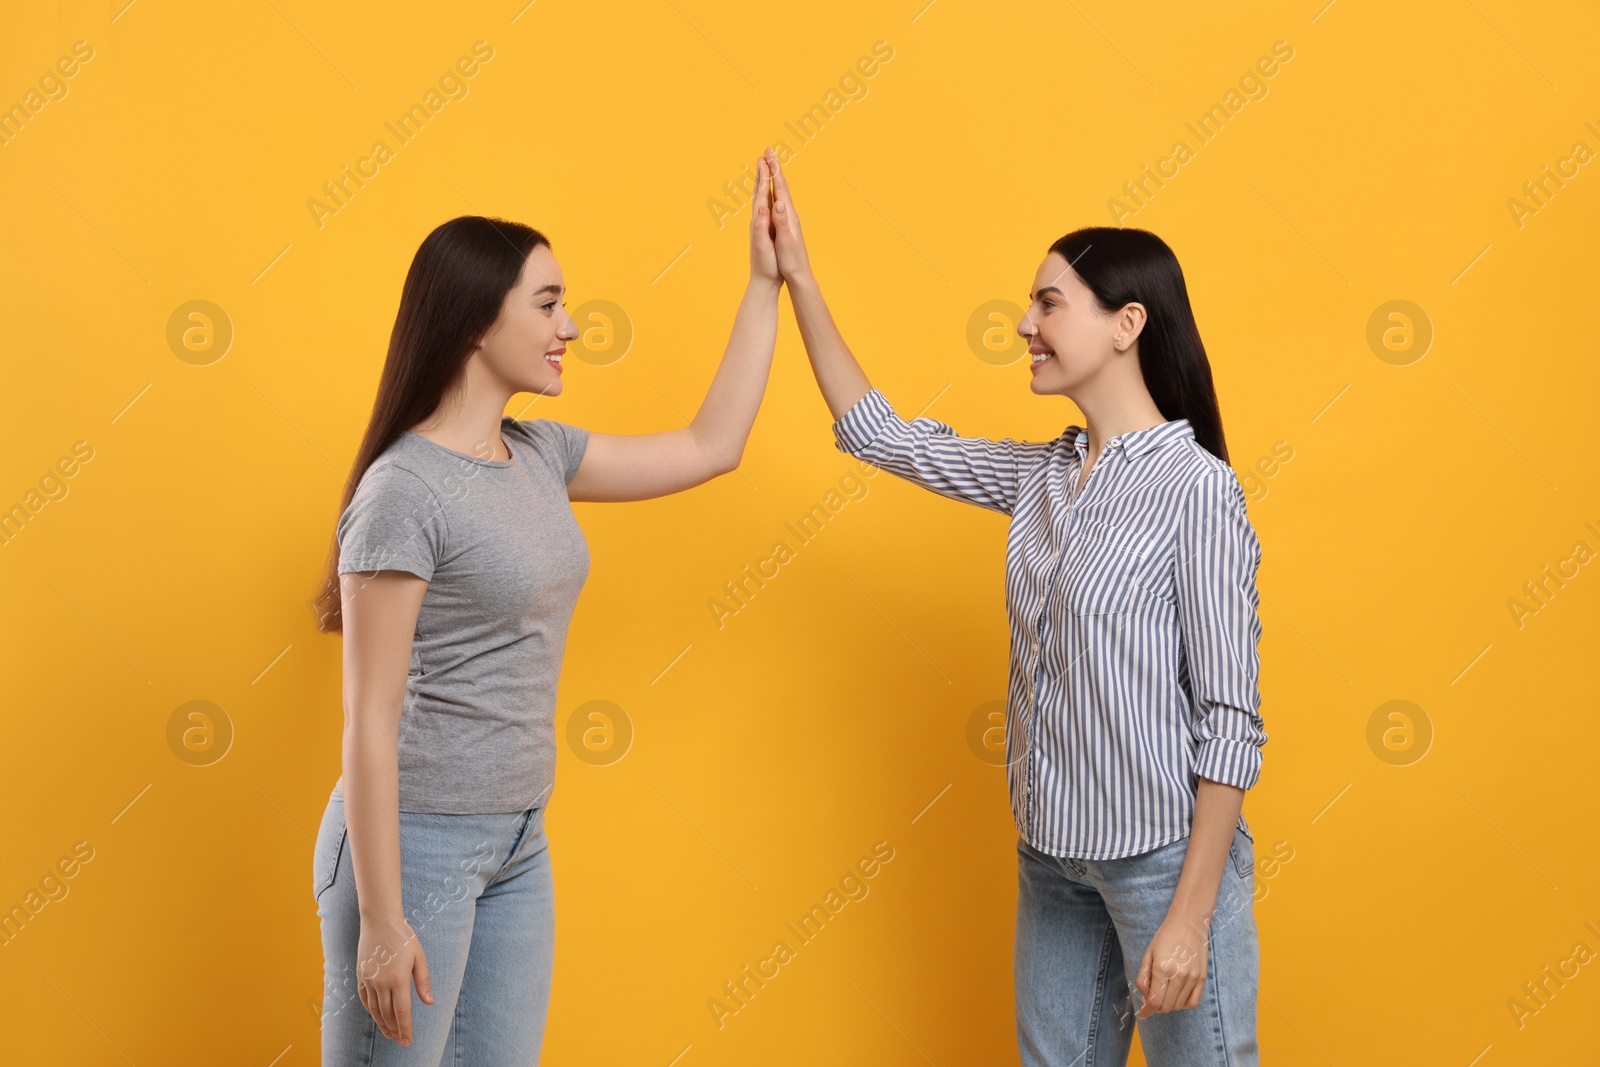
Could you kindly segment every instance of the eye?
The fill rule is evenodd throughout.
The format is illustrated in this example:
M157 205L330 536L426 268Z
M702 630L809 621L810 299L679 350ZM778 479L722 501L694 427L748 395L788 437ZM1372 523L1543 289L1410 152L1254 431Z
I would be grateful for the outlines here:
M556 302L554 301L549 301L541 305L541 308L547 311L555 306Z

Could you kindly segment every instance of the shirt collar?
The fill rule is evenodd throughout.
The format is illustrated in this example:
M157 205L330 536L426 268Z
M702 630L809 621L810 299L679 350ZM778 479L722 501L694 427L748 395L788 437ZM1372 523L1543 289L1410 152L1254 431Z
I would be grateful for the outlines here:
M1146 453L1166 445L1195 437L1191 423L1186 419L1178 419L1161 423L1151 427L1118 435L1107 442L1107 448L1119 448L1127 459L1134 459ZM1088 436L1086 428L1074 425L1068 427L1066 433L1073 437L1074 447L1086 458L1088 450Z

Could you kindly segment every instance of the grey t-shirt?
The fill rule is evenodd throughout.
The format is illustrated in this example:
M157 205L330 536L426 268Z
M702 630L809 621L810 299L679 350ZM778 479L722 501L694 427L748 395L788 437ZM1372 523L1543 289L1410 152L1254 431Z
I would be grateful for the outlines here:
M453 814L508 813L544 804L553 788L556 759L554 714L559 673L570 619L590 565L588 546L572 511L566 488L587 449L588 430L552 421L503 418L501 429L512 459L500 462L456 452L409 430L373 461L338 523L339 573L403 570L430 580L417 621L398 739L400 811Z

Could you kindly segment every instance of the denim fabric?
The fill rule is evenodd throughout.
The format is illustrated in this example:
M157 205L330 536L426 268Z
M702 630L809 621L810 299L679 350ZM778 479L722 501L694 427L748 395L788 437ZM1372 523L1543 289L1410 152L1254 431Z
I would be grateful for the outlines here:
M1122 1067L1128 1060L1135 1023L1149 1067L1255 1067L1260 1060L1256 1034L1256 1000L1260 948L1253 914L1254 854L1251 836L1236 826L1210 926L1204 986L1198 1006L1135 1019L1143 998L1133 984L1146 949L1167 914L1187 852L1189 836L1141 854L1109 860L1055 858L1018 839L1019 885L1015 953L1016 1024L1022 1063L1027 1067Z
M412 986L413 1031L409 1047L384 1037L359 998L355 976L360 920L342 793L336 786L324 811L313 859L313 888L318 907L325 961L322 1045L324 1067L412 1067L525 1065L538 1062L550 995L554 941L553 882L541 806L506 814L399 813L402 906L427 958L434 1004L424 1004Z

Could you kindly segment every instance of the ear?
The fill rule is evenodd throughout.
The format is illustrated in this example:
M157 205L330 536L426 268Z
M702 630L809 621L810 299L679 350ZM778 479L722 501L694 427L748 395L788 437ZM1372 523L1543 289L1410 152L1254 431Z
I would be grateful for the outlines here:
M1129 302L1121 311L1119 324L1130 347L1139 337L1148 319L1147 309L1139 302Z

